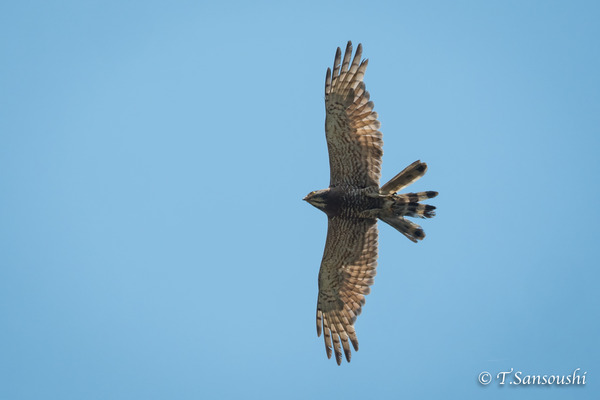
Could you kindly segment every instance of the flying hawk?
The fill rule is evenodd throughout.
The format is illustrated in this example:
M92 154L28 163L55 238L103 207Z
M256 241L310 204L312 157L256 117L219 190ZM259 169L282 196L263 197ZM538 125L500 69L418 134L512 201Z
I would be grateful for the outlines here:
M349 342L358 350L357 336L353 325L362 308L376 272L377 246L377 219L384 221L399 231L414 243L426 237L422 228L404 217L432 218L435 214L435 207L418 202L435 197L438 193L434 191L400 194L395 193L425 175L427 164L415 161L383 186L379 187L383 141L379 122L363 80L368 60L361 60L362 48L360 43L351 63L352 43L348 41L343 60L340 47L335 54L333 70L327 69L325 88L326 122L325 126L330 165L330 188L311 192L304 199L312 205L326 213L328 218L328 229L324 253L319 274L319 290L316 319L318 337L323 331L327 357L331 358L333 348L338 366L342 360L342 348L348 363L351 358Z

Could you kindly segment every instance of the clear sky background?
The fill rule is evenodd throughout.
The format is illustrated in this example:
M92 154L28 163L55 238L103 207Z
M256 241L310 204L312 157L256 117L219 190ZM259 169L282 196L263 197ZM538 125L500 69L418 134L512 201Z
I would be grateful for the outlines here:
M600 194L600 7L597 2L512 1L408 2L283 2L19 1L0 5L0 399L401 398L521 399L600 398L599 258ZM384 133L383 181L418 159L428 162L429 172L411 190L439 190L437 218L421 222L428 237L417 245L381 222L378 276L356 325L361 349L340 367L326 357L322 338L315 336L317 276L326 234L326 216L301 200L309 191L327 187L329 176L324 127L324 79L337 47L362 42L370 62L365 79ZM526 374L587 374L584 387L522 387L478 384L479 372L496 373L512 369Z

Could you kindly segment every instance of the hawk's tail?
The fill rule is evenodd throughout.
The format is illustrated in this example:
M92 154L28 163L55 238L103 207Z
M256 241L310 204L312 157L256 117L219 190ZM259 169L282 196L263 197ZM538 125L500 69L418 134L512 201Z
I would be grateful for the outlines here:
M379 215L379 218L396 229L412 241L415 242L424 238L425 234L422 228L418 225L403 217L432 218L435 214L436 207L429 205L419 203L420 201L436 197L439 192L430 191L414 193L396 194L396 192L413 183L424 175L427 170L427 165L418 160L411 164L380 188L380 194L389 196L393 201L387 210Z

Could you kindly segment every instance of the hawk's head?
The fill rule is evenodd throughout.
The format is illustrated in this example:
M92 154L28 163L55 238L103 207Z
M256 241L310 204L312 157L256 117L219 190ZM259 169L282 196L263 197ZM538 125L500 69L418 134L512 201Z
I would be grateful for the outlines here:
M327 202L330 190L331 189L323 189L321 190L314 191L310 193L303 199L315 207L323 211L324 211L327 206Z

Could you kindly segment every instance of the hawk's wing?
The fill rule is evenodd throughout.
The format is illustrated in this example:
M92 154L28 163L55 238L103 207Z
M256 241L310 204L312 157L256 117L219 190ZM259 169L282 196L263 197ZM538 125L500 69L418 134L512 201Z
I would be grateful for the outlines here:
M359 43L354 59L351 64L352 44L348 42L343 60L340 65L341 57L341 48L337 49L334 62L333 72L328 68L326 78L325 94L326 112L326 137L329 151L330 169L330 186L348 185L358 187L379 186L382 152L382 134L378 130L380 126L377 115L373 110L373 102L369 102L369 95L362 80L369 60L361 61L362 47Z
M347 360L350 361L351 355L349 344L349 339L355 350L358 350L358 342L353 325L365 301L364 296L370 292L369 287L373 282L376 271L377 247L377 239L378 235L376 219L360 219L336 217L328 219L328 230L324 253L319 274L319 289L317 309L317 332L319 337L323 330L327 355L330 359L332 352L332 341L338 366L342 359L342 347Z

